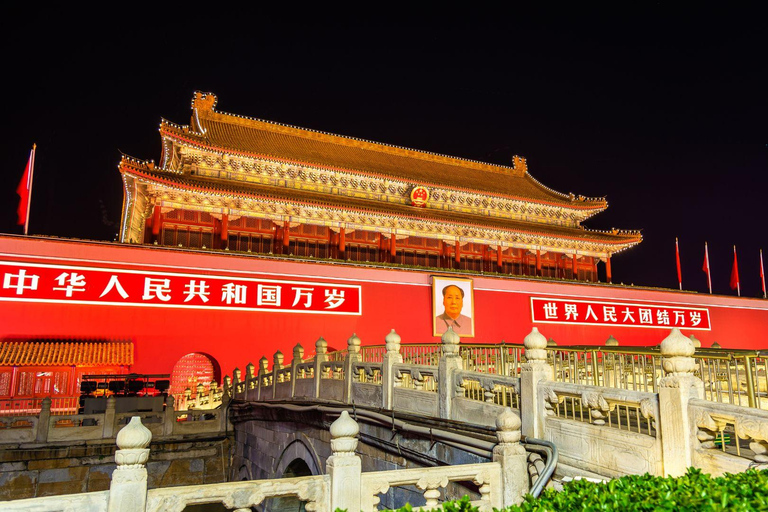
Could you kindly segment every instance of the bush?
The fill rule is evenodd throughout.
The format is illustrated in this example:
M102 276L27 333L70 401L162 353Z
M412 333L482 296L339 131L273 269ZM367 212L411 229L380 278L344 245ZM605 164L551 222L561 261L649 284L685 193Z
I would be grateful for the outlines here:
M751 470L736 474L727 474L722 477L713 478L697 469L689 468L687 474L681 477L657 477L649 475L627 476L602 483L594 483L584 480L578 480L567 483L562 491L547 489L538 499L528 495L520 506L509 507L500 512L601 511L737 511L768 510L768 470ZM469 498L465 497L458 501L445 503L433 512L477 512L477 507L471 506ZM413 512L412 506L406 505L397 512Z
M759 471L753 470L714 478L694 468L689 468L687 474L681 477L657 477L648 475L628 476L602 483L593 483L583 480L577 480L566 484L561 493L549 488L537 500L529 495L521 505L508 508L507 512L540 511L569 511L573 510L594 511L602 510L647 511L667 510L671 511L768 510L768 470Z

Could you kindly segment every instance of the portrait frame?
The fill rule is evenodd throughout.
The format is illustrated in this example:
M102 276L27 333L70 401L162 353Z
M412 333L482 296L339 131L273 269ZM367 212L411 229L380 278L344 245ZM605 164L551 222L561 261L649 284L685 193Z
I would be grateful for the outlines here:
M449 276L444 276L432 275L432 312L433 336L441 336L447 329L448 324L457 320L461 321L463 319L465 324L469 319L469 326L462 325L454 331L462 338L468 338L475 337L474 287L472 278L465 278ZM446 318L443 290L450 286L455 286L464 292L462 297L463 303L460 315L457 319L452 319Z

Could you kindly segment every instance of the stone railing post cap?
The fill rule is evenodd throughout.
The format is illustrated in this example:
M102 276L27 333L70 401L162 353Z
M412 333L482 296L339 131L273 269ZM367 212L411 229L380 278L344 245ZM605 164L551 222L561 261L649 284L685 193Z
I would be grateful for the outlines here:
M689 338L683 335L678 328L672 328L670 334L660 343L660 351L663 357L676 357L674 356L690 357L695 354L695 347L693 341Z
M442 335L441 339L442 343L455 345L460 343L460 337L452 328L452 326L448 326L446 332Z
M348 346L359 346L361 343L361 339L355 334L357 333L353 333L351 337L347 339Z
M546 337L542 335L539 331L537 327L533 327L531 332L524 338L524 344L526 348L536 348L543 349L547 347L547 341Z
M401 341L401 336L396 333L395 329L393 329L386 335L385 340L388 343L400 343Z
M116 443L119 449L146 449L150 444L152 436L151 431L143 425L139 416L133 416L128 424L120 430L116 438Z
M345 409L341 414L330 426L330 433L332 438L355 437L359 434L359 426L357 422L352 419L347 411Z
M505 408L503 412L496 418L496 425L498 430L507 431L512 431L519 430L522 424L520 417L516 414L509 408Z

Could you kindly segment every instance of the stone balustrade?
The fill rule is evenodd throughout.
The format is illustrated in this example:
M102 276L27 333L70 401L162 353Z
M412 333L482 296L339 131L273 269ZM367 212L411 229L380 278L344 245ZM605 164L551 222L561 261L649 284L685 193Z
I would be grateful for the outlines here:
M327 459L326 475L153 489L147 490L147 464L152 433L136 415L117 435L116 468L108 491L11 501L5 504L13 510L42 512L64 510L74 510L86 512L180 512L189 506L219 503L229 510L244 512L261 505L268 499L294 496L305 504L305 509L312 512L330 512L337 509L375 511L379 502L379 495L396 486L413 485L423 493L427 508L437 506L441 495L451 482L474 482L478 487L479 499L474 502L483 512L520 502L527 489L527 478L520 479L519 475L526 473L526 452L520 445L520 419L511 410L505 409L496 421L498 442L492 462L449 466L362 473L360 457L355 453L358 442L359 427L346 410L330 426L332 456Z
M34 416L17 416L2 419L4 428L0 428L0 444L8 444L91 441L102 439L114 438L117 433L136 413L116 413L116 402L119 398L112 397L106 400L106 412L98 414L51 415L51 399L43 399L41 412ZM146 427L157 437L224 432L227 428L226 405L230 398L225 390L220 407L215 409L205 409L175 410L173 397L168 396L164 412L143 412L138 414Z
M654 365L663 370L655 380L630 389L610 385L619 364L633 364L629 358L592 358L584 371L602 370L596 386L588 379L555 380L563 375L562 365L553 356L547 338L534 328L520 348L497 350L460 346L460 339L450 330L444 334L439 345L404 346L394 330L386 336L384 347L367 350L355 334L348 339L348 349L330 360L321 337L316 344L318 359L304 360L300 344L293 352L300 357L284 368L291 369L290 377L274 378L276 371L262 364L258 376L248 381L249 393L234 391L234 399L260 401L291 398L331 400L344 403L492 426L500 411L509 406L521 414L523 435L553 441L559 448L562 465L578 471L611 477L634 473L681 474L692 464L715 474L747 468L751 464L768 462L768 412L702 400L707 393L697 375L701 364L691 340L674 328L654 353ZM723 439L724 433L731 433L730 444L717 441ZM641 375L645 373L641 357L637 361ZM694 422L699 437L692 436ZM560 364L556 372L552 364Z

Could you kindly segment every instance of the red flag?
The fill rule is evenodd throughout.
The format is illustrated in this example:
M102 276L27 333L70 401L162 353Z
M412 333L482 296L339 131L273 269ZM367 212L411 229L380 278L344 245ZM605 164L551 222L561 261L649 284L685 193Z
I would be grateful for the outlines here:
M17 211L18 217L17 225L25 225L25 236L28 231L28 226L31 194L34 165L34 161L36 145L33 145L23 176L17 188L17 193L20 197Z
M730 285L731 289L736 289L740 297L740 284L738 270L737 258L736 249L734 245L734 254L733 265L730 280Z
M766 289L765 278L763 262L763 258L762 249L760 251L760 274L762 285L763 297L766 298Z
M705 241L705 256L703 265L702 269L707 275L708 285L709 289L709 293L712 294L712 290L710 270L709 260L708 253L708 247Z
M680 254L679 249L678 240L676 237L676 257L677 271L679 286L680 290L682 290L681 263L680 260Z

